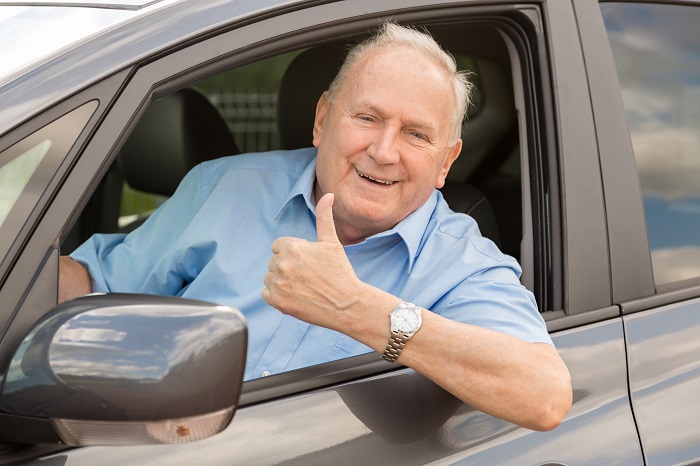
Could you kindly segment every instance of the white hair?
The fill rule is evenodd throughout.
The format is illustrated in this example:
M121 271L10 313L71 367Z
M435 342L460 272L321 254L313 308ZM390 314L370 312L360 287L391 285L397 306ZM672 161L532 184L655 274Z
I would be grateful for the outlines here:
M370 52L381 48L398 47L409 47L431 60L451 77L455 103L453 123L450 133L450 144L454 144L461 136L462 125L474 86L468 79L469 73L459 70L453 56L442 48L427 32L422 32L410 27L402 26L389 22L384 22L374 35L355 46L350 50L341 68L329 87L329 98L333 99L337 95L347 79L353 67Z

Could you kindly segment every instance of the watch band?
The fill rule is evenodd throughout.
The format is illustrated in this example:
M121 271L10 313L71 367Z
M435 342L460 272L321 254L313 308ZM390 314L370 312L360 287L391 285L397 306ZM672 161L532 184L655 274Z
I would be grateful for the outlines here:
M398 358L406 344L408 340L405 336L396 332L392 332L392 334L389 340L387 347L382 355L382 359L391 363L395 363Z
M390 330L391 334L386 348L381 357L386 361L392 363L396 362L407 343L421 327L422 323L421 312L421 308L412 303L402 301L396 307L389 315L391 327Z

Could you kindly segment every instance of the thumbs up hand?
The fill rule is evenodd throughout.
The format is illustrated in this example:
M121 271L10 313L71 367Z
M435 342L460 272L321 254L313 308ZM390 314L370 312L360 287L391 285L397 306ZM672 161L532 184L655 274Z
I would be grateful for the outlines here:
M334 197L334 193L327 193L319 201L316 208L316 214L317 220L316 224L317 234L317 241L320 242L336 243L340 244L335 227L332 208Z
M285 313L310 323L340 331L352 317L348 311L356 303L367 286L357 278L337 235L333 218L332 208L334 196L331 192L321 198L317 205L317 242L311 242L300 238L282 237L274 241L271 247L273 254L268 264L268 271L264 278L265 288L262 293L262 297L268 304Z

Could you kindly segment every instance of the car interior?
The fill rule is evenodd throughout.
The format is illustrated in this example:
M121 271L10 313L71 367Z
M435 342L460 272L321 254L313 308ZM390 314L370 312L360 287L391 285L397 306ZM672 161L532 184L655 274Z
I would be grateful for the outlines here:
M129 232L141 225L155 208L172 194L185 174L196 165L207 160L249 152L279 149L287 150L310 146L316 103L339 69L349 44L362 40L360 36L349 39L334 40L269 58L200 80L153 101L145 110L61 247L61 254L68 254L94 233ZM436 40L454 55L460 67L469 71L476 88L463 128L463 146L461 155L454 164L442 193L452 210L470 215L476 220L483 235L491 239L506 253L518 259L521 255L522 222L520 153L510 57L503 37L493 26L468 24L428 28ZM236 91L238 82L254 67L275 76L269 108L256 107L258 114L264 114L266 121L239 121L240 107L259 103L262 93L254 87ZM223 106L231 97L247 100L232 112ZM271 132L273 137L263 137L263 131ZM222 84L231 88L221 90Z

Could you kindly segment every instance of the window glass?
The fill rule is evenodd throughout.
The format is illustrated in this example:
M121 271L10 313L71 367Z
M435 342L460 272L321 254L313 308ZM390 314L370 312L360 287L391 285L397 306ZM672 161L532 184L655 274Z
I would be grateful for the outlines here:
M51 146L51 141L45 140L23 153L18 157L6 164L0 167L0 226L4 221L15 203L31 177Z
M690 6L623 3L605 3L601 6L618 71L642 190L655 280L656 285L663 285L700 276L700 35L696 32L700 20L700 9Z
M63 116L16 143L0 153L0 259L4 257L5 252L15 240L16 236L41 198L59 166L66 156L97 107L97 101L91 101Z

